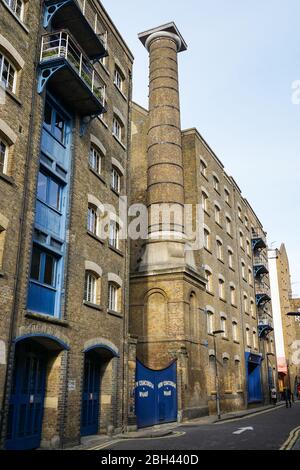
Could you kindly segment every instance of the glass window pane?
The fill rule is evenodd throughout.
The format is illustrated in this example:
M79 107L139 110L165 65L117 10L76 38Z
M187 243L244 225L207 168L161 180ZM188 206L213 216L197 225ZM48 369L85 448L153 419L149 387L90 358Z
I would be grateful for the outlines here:
M64 140L64 126L65 124L63 119L57 112L56 114L55 121L54 134L57 139L61 142L65 141Z
M54 257L49 254L45 254L45 264L44 277L43 282L48 285L53 286L54 286L54 275L55 261Z
M47 202L47 178L43 173L39 172L38 180L38 184L37 193L38 198L45 202Z
M48 204L58 210L60 209L60 185L55 182L54 180L50 179L50 183L48 199Z
M44 116L44 126L50 131L51 131L52 115L52 108L48 102L47 101L45 105Z
M33 247L32 257L31 268L31 276L30 274L31 279L38 281L40 280L40 274L41 256L41 252L35 247Z

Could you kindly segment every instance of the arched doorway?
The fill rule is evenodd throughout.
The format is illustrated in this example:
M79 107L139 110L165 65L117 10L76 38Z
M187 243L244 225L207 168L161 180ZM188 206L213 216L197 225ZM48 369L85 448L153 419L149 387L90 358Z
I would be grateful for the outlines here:
M12 383L9 404L6 441L6 449L11 450L32 450L40 447L42 438L43 423L45 412L44 406L46 396L49 390L56 395L58 394L59 385L58 381L60 366L61 352L68 349L67 345L57 338L45 335L26 335L15 340L15 354ZM51 412L53 418L53 408Z
M84 369L83 382L82 399L81 422L81 436L83 437L98 434L101 426L101 421L106 410L101 408L101 396L106 396L104 407L110 408L112 404L112 387L113 377L116 373L113 367L113 359L119 357L117 351L105 345L100 344L90 347L84 351Z

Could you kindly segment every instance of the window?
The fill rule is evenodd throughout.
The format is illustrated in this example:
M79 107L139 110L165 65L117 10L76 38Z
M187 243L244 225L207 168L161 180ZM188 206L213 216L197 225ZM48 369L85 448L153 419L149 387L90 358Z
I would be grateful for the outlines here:
M250 312L253 318L254 316L255 318L255 304L253 299L251 299L250 302Z
M246 279L246 268L245 263L243 260L241 263L242 276L245 281Z
M15 69L9 60L0 52L0 81L4 87L5 88L6 88L13 93L15 93L16 83L16 71Z
M223 279L219 278L219 297L222 299L226 298L225 297L225 284Z
M221 223L221 210L219 206L215 205L215 222L219 224Z
M203 162L205 161L201 159L200 162L200 171L203 176L207 177L207 166L206 162Z
M123 91L124 78L122 74L118 68L116 66L114 76L114 83L120 91Z
M106 68L108 68L108 56L104 56L106 57L101 57L100 59L100 63Z
M253 348L256 349L257 349L257 335L255 330L253 330Z
M37 197L39 200L48 205L55 210L60 211L61 209L61 200L62 186L55 180L50 176L40 171L38 176Z
M245 227L248 228L249 226L249 221L247 216L245 216Z
M245 313L249 313L248 306L248 298L247 294L244 294L243 299L244 305L244 309Z
M235 378L236 386L237 390L242 390L242 380L241 369L240 360L235 360Z
M242 219L242 210L240 206L238 206L238 216L240 219L241 221Z
M32 256L31 271L30 278L38 283L53 287L55 287L55 283L56 267L57 261L55 257L51 254L47 252L43 251L39 247L34 246Z
M246 343L247 347L250 347L251 348L250 334L250 330L248 326L246 329Z
M231 220L227 215L226 220L226 230L229 235L233 234L232 233L232 225Z
M214 315L212 311L208 311L207 314L207 328L208 334L213 334L214 330Z
M5 2L8 6L16 15L21 21L23 21L24 13L24 1L20 0L4 0Z
M103 158L103 157L96 148L92 145L91 145L90 149L89 162L90 166L94 171L100 175L102 174Z
M117 249L119 249L119 228L118 224L114 221L111 221L110 224L109 241L109 245L114 248Z
M235 306L236 304L236 290L235 286L231 285L230 288L230 296L231 304Z
M208 250L210 251L211 246L209 245L211 245L211 241L210 232L206 229L204 229L204 247Z
M220 189L220 187L219 178L218 180L217 176L214 175L213 178L213 184L214 188L218 193Z
M48 130L58 141L64 144L65 139L65 135L66 121L57 110L53 108L48 101L45 103L44 118L44 128Z
M121 142L122 140L122 127L123 127L120 121L115 117L113 119L113 127L112 131L114 136Z
M6 231L0 224L0 271L1 271L3 267L4 249L5 239Z
M99 228L99 218L97 212L97 208L94 206L90 205L88 208L88 212L87 229L89 232L97 236L98 236Z
M241 230L239 234L240 238L240 246L243 250L244 248L244 236L242 231Z
M237 342L239 341L238 326L237 322L235 320L232 324L233 340L233 341Z
M221 330L223 330L222 337L227 338L227 320L225 316L221 316Z
M85 291L84 300L90 303L95 304L99 304L98 287L99 279L96 275L91 272L86 272L85 279Z
M219 240L217 240L217 256L219 260L223 261L223 245L221 241Z
M224 192L225 194L225 202L228 204L230 204L230 191L229 193L228 189L225 188Z
M206 288L207 291L211 293L213 292L213 280L212 273L208 270L205 271L207 283Z
M247 238L246 243L246 252L248 256L251 256L251 247L250 242Z
M225 392L229 392L231 389L231 377L229 365L229 361L228 357L224 357L223 360L223 372L224 390Z
M111 179L111 187L118 193L120 193L121 185L121 176L118 170L114 167L112 168Z
M230 248L228 251L228 256L229 266L232 270L234 266L234 264L233 252Z
M248 281L251 286L253 283L253 279L252 270L249 266L248 271Z
M0 141L0 173L6 174L7 173L8 155L8 146L1 138Z
M109 283L109 292L108 307L110 311L118 312L119 305L118 304L118 293L119 287L112 283Z
M202 207L204 211L208 212L208 196L203 190L202 192Z

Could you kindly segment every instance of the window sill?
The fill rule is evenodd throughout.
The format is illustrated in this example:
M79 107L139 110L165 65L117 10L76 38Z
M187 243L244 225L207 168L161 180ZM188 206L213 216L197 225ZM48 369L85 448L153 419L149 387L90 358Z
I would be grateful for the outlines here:
M228 205L228 207L232 208L230 207L232 207L230 203L227 201L224 202Z
M233 394L233 390L226 390L224 391L225 395L232 395Z
M120 197L121 196L119 192L111 186L110 187L111 191L118 197Z
M121 89L116 85L115 81L114 84L115 87L118 91L124 100L127 102L128 100L127 96L121 91L123 90L119 90Z
M97 236L91 232L87 230L87 234L92 238L102 244L104 244L103 240L101 239Z
M224 260L220 258L217 258L219 262L222 262L220 263L225 264Z
M239 307L235 304L231 304L232 307L237 309Z
M124 150L126 151L127 149L126 147L120 139L119 141L119 139L115 134L111 134L113 135L113 137L123 149Z
M98 115L98 119L103 126L107 129L108 129L108 124L99 116Z
M227 300L221 297L219 297L219 301L220 300L225 303L227 303Z
M202 172L200 172L201 176L203 176L208 183L209 181L209 180L207 176Z
M210 254L212 255L212 251L206 247L204 246L205 251L206 251Z
M98 173L90 166L89 165L89 169L105 186L106 184L106 182L102 175Z
M5 91L5 92L12 100L16 102L17 105L21 107L22 105L22 103L20 99L12 92L6 88Z
M232 341L234 342L234 344L240 345L240 342L236 340Z
M96 304L94 304L90 302L84 300L83 303L83 305L89 308L99 311L103 311L103 309L100 305Z
M226 336L227 337L222 336L222 340L229 342L230 341L228 337Z
M116 311L110 310L108 308L107 312L108 314L119 318L123 318L123 314L119 312L114 312Z
M53 317L49 315L36 312L28 311L25 313L25 317L29 319L37 320L47 322L45 323L50 323L61 326L66 327L70 326L69 325L69 323L67 321L59 319L60 318Z
M223 227L220 222L219 222L215 220L215 222L223 231Z
M27 34L29 34L29 29L27 27L19 18L8 6L3 0L2 3L3 5L6 9L13 17Z
M241 388L239 391L238 389L236 393L239 394L243 394L244 392Z
M103 69L108 76L110 76L110 73L107 67L100 61L99 62L100 64Z
M206 290L206 293L214 297L214 293L212 291Z
M112 247L114 246L109 245L109 248L117 254L122 257L124 257L124 255L119 249Z
M210 213L205 209L203 209L204 213L209 217L210 217Z
M234 268L230 266L229 265L229 269L233 272L235 272L235 268Z
M4 180L7 183L11 185L14 185L14 181L13 178L1 172L0 173L0 179Z

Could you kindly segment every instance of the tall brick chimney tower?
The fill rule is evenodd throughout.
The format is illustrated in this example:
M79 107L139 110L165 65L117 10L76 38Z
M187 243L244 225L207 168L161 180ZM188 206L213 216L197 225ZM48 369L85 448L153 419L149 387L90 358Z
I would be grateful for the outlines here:
M187 241L184 231L184 204L183 163L181 139L181 127L179 93L178 64L178 53L186 50L187 46L176 26L173 22L139 34L139 38L149 52L150 62L149 91L149 121L148 144L148 183L147 190L149 223L148 234L149 238L145 246L145 251L139 266L139 271L143 271L171 267L189 265L195 269L192 253L186 250Z

